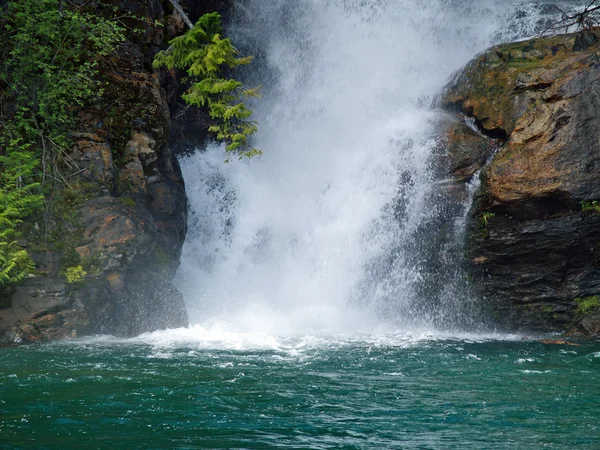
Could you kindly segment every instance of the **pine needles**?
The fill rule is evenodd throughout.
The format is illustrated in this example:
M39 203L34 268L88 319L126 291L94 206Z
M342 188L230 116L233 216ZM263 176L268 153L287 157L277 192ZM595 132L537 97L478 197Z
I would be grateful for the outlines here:
M246 89L240 81L225 77L225 74L239 66L249 64L253 57L242 57L232 44L230 39L221 37L221 18L217 12L203 15L185 35L175 38L170 42L171 46L168 50L157 54L154 60L154 68L165 66L170 69L175 68L185 70L188 76L184 81L192 82L189 88L182 97L188 105L207 106L210 117L215 121L209 129L219 141L225 142L227 152L237 154L240 158L261 155L261 151L251 146L250 137L257 132L257 124L249 119L253 112L241 101L245 98L258 96L258 88Z

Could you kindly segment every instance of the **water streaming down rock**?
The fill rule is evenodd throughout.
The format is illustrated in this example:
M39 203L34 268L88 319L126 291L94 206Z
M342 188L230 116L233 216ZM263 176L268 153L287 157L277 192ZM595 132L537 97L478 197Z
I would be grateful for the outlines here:
M408 0L271 1L250 0L238 2L238 17L229 28L247 52L259 55L247 80L262 80L264 98L253 106L260 129L255 145L266 152L262 159L224 164L223 148L212 146L181 161L191 205L190 228L178 281L186 297L192 324L220 324L230 329L281 334L370 331L381 326L407 330L457 327L475 323L477 313L465 287L457 257L460 252L461 227L453 225L464 216L467 203L450 208L439 191L432 156L436 151L435 129L440 115L429 106L450 75L479 51L494 42L530 34L539 21L539 6L517 2Z

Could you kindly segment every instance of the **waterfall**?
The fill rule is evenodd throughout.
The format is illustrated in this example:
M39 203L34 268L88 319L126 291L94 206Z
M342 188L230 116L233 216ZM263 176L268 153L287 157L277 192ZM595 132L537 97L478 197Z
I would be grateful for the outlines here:
M473 301L462 289L454 259L443 256L460 246L460 225L452 232L454 248L431 246L442 226L464 217L466 205L451 218L444 217L444 205L436 200L437 179L431 164L440 112L432 108L432 102L452 74L490 44L530 35L539 24L544 10L533 2L482 0L239 0L229 31L242 50L258 56L246 76L248 83L262 83L263 98L251 105L260 128L254 144L265 152L261 158L225 164L224 148L213 144L181 160L190 203L190 228L177 281L186 299L192 324L235 331L283 334L372 332L376 330L424 330L455 327ZM440 251L435 270L426 261L434 260Z

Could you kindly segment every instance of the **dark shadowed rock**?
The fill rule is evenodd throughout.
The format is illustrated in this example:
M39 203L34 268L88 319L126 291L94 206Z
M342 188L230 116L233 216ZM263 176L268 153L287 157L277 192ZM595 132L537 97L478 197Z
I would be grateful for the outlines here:
M442 132L439 138L441 149L438 160L443 164L442 173L446 176L452 176L456 182L464 182L469 180L482 168L499 144L498 141L488 138L481 133L473 129L474 124L467 124L469 118L457 114L445 116L440 125Z
M598 42L598 37L595 31L591 30L583 30L576 35L573 47L573 51L580 51L585 50L594 45Z

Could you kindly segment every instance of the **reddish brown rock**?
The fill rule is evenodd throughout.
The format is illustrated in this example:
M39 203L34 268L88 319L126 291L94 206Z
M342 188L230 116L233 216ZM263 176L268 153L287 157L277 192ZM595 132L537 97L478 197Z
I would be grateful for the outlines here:
M576 346L580 346L580 344L575 343L564 340L563 340L546 339L538 341L544 344L551 345L559 345Z
M495 47L481 55L467 67L449 88L443 100L446 107L458 108L472 116L484 133L502 135L508 138L507 143L485 170L485 197L480 204L482 208L526 218L542 218L554 213L577 209L581 202L600 198L600 151L600 129L595 125L598 118L597 106L600 100L600 91L597 86L600 75L599 48L595 45L579 52L571 52L575 35L528 41Z

